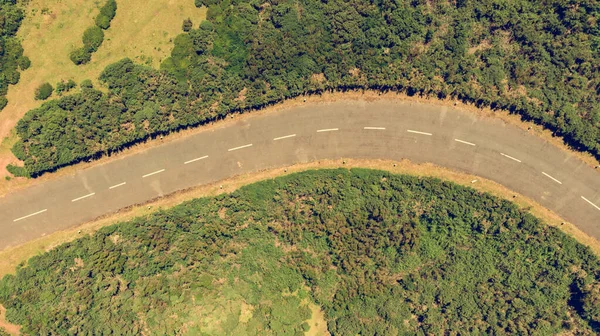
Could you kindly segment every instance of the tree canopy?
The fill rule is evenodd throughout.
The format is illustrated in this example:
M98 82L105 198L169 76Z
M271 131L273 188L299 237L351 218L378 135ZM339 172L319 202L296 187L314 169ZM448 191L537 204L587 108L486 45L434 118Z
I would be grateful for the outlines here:
M20 78L19 69L23 70L28 68L30 64L29 59L23 55L23 49L19 41L15 36L18 29L24 16L23 10L18 6L14 0L0 0L0 112L8 103L6 96L9 85L17 84Z
M87 100L91 91L59 100L28 112L17 128L20 139L15 154L25 162L26 170L34 176L67 164L109 153L153 136L212 121L235 111L257 108L295 96L332 90L372 89L438 97L450 97L481 106L507 110L548 127L573 147L600 157L600 30L600 4L595 0L569 1L497 0L444 2L432 1L284 0L262 2L253 0L196 0L196 4L208 6L207 21L175 38L171 56L161 63L161 70L152 69L125 59L106 68L100 78L109 91L101 96L112 108L108 110L89 110L69 103L75 100ZM73 121L65 131L45 126L49 120L65 114ZM94 120L98 115L104 119L102 131L97 132ZM47 138L56 139L52 147L39 145ZM65 151L71 151L71 161L61 159ZM73 142L82 146L70 150Z
M109 0L100 8L100 12L95 19L95 25L90 27L84 31L82 38L83 46L74 50L70 54L70 58L73 63L77 65L85 64L90 62L92 54L98 50L104 40L104 30L108 29L112 20L116 14L117 5L115 0Z
M592 335L599 330L600 263L590 250L555 228L546 225L508 201L440 180L397 175L367 169L308 171L254 184L230 194L193 200L167 210L108 227L37 256L0 281L0 303L7 308L7 320L21 325L23 334L141 334L169 334L302 335L311 314L308 303L317 303L324 311L328 330L334 335L410 335L505 334L538 335L567 334Z

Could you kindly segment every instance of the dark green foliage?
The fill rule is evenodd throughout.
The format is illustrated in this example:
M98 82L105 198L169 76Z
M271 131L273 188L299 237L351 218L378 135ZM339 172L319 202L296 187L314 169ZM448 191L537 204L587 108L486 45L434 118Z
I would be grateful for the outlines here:
M509 2L479 1L462 1L458 2L330 0L275 1L264 7L261 2L204 0L195 4L208 6L207 21L176 38L171 56L162 62L160 71L122 61L105 69L101 79L110 89L106 100L126 107L121 118L110 118L106 137L97 137L98 143L76 150L82 155L73 155L73 162L105 154L100 148L120 148L154 135L204 123L224 116L231 112L263 107L286 98L331 90L371 89L456 99L476 105L508 110L519 114L525 119L545 125L573 147L600 156L600 57L599 2L590 0L580 2L517 0ZM40 137L65 137L73 132L46 134L55 131L42 127L33 133L24 122L19 135L28 157L51 157L65 148L33 146ZM28 120L44 120L59 110L36 109ZM83 129L93 122L77 117L76 128ZM42 163L47 170L59 167L56 160ZM144 120L143 127L121 127ZM84 116L101 115L106 111L98 110ZM34 176L43 173L27 166Z
M100 10L99 14L95 20L96 25L102 29L106 30L110 27L110 23L115 16L117 8L117 4L115 0L108 0L105 4Z
M63 94L64 92L68 92L72 89L76 87L78 85L71 79L67 80L69 81L61 81L56 84L56 88L55 91L59 96Z
M188 18L184 20L182 25L182 29L184 32L188 32L192 29L193 25L193 24L190 18Z
M8 85L13 85L18 83L20 76L17 68L26 69L29 65L29 59L23 55L23 49L15 35L19 27L24 16L23 10L17 5L15 1L4 0L0 0L0 111L7 105L7 101L5 97L8 90Z
M89 79L85 79L87 80L83 80L80 84L80 87L83 88L93 88L93 84L91 80Z
M18 63L19 67L21 70L25 70L29 68L31 66L31 62L29 58L25 56L21 56L20 58L19 56Z
M52 85L46 82L46 83L41 84L35 91L35 99L38 100L45 100L51 96L53 91L53 89Z
M84 31L82 40L85 48L90 54L98 50L104 39L104 32L100 27L94 26L89 28Z
M232 194L193 200L171 209L109 227L29 260L28 264L0 281L0 303L6 307L8 321L22 325L23 334L139 334L141 328L155 334L181 334L184 324L196 334L256 334L265 335L306 330L305 320L311 316L306 306L299 303L305 298L320 305L325 312L329 331L334 335L445 335L488 334L550 335L559 333L587 335L597 332L600 264L591 251L556 229L545 225L507 201L435 179L393 175L384 172L360 169L346 170L340 169L300 173L244 187ZM252 306L245 322L240 319L242 306Z
M73 63L77 65L83 64L87 64L91 59L91 53L84 47L73 50L70 54L70 58Z
M6 166L7 171L11 174L16 177L30 177L27 171L24 167L17 166L10 164Z
M103 42L104 38L104 32L102 32L110 27L110 23L116 14L117 5L115 0L108 0L100 10L100 12L95 20L95 25L87 29L84 32L82 39L84 46L71 52L70 57L71 61L76 65L87 64L91 59L92 53L96 52Z

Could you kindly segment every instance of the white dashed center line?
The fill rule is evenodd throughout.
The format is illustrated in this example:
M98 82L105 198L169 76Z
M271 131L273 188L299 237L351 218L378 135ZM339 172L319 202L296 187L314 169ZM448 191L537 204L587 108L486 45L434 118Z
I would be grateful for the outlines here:
M597 209L600 210L600 207L596 205L589 200L583 196L581 196L582 199Z
M522 161L511 156L507 155L503 153L500 153L501 155L513 160L517 162L521 163Z
M340 129L336 128L331 128L329 129L325 129L317 130L318 133L322 132L326 132L337 131Z
M95 193L91 193L74 199L70 202L75 202L81 200L95 195Z
M184 162L184 164L188 164L191 163L204 159L208 158L208 156L205 156L197 158Z
M472 146L477 146L473 143L469 142L463 140L457 139L453 139L457 142L458 142Z
M253 144L249 144L245 145L233 148L228 149L228 151L233 151L249 147L253 146L251 145Z
M27 215L13 220L13 222L15 222L34 216L43 213L47 211L47 209L43 209L43 210Z
M542 172L542 174L556 182L560 184L562 184L562 182L553 177L548 174L544 172Z
M144 178L157 174L161 173L165 171L165 169L161 169L161 170L156 171L142 176L142 178Z
M122 183L115 185L114 185L108 188L111 189L117 188L126 184L126 182L122 182Z
M412 133L418 134L431 136L433 134L431 133L424 132L412 130L407 130L407 132Z
M383 127L364 127L365 130L384 130L387 128Z
M275 141L284 139L291 138L296 136L296 134L291 134L289 135L283 136L274 138L273 140Z

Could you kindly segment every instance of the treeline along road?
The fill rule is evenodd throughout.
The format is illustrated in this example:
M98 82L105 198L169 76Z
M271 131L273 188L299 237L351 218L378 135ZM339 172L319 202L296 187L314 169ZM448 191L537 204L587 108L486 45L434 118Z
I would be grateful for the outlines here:
M488 118L477 118L471 113L451 108L387 101L369 102L359 101L307 105L286 110L246 117L151 149L78 172L71 176L60 177L28 189L8 195L0 200L0 248L24 242L58 230L68 228L134 204L143 203L163 195L198 185L217 182L239 174L325 159L353 158L402 160L409 159L415 162L430 162L490 179L535 200L577 226L592 237L600 238L600 180L596 171L572 155L519 128Z
M18 141L13 148L14 154L24 162L24 168L10 166L10 171L18 175L36 176L76 162L114 152L150 137L221 118L234 111L257 108L295 96L332 90L370 89L457 99L478 105L507 110L548 127L574 148L600 156L600 28L600 4L596 0L573 1L459 1L453 2L332 0L232 1L196 0L196 5L208 6L207 21L193 23L193 28L177 37L170 57L156 70L125 59L106 68L100 78L108 92L85 87L78 93L49 102L27 113L17 126Z

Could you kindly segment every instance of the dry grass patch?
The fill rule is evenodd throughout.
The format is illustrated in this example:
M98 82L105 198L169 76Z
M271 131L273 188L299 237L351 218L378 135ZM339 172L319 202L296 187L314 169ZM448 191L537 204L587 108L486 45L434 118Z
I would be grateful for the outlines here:
M34 100L34 91L43 81L54 85L61 80L73 79L77 84L87 78L97 83L98 76L106 66L127 56L137 62L157 67L163 59L169 55L173 45L171 40L182 31L182 21L189 17L196 27L205 17L205 9L197 9L192 0L156 0L152 1L134 0L117 0L118 6L117 13L105 35L105 40L88 65L75 66L69 58L70 52L82 45L81 38L84 30L94 24L94 18L105 1L99 0L30 0L26 9L26 16L18 33L23 42L24 54L31 59L31 67L21 73L21 81L15 86L10 86L7 97L10 103L0 114L0 139L7 138L18 120L28 111L40 105L39 101ZM0 152L0 177L5 177L5 162L17 162L12 153L3 146Z

